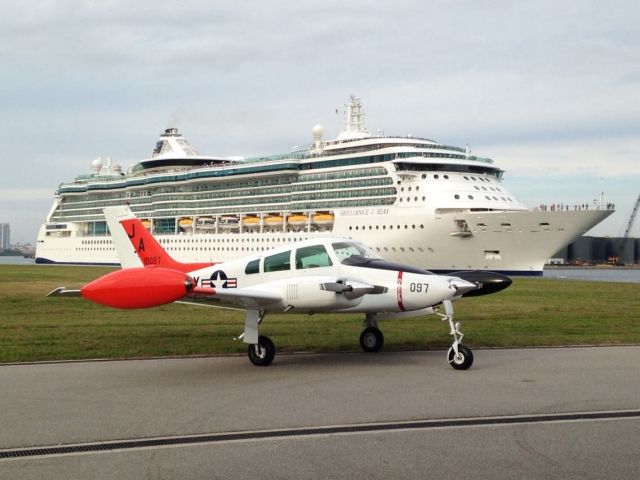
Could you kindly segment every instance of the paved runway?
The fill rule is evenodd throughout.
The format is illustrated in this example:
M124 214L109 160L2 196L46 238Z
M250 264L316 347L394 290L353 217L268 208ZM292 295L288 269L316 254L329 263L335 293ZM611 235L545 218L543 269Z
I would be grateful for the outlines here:
M41 455L0 460L0 479L26 478L256 478L424 478L438 475L477 478L640 478L640 347L475 350L476 364L466 372L455 371L446 364L444 352L357 354L280 355L270 368L255 368L243 357L73 363L0 366L0 450L32 447L105 442L99 452ZM568 417L539 416L566 413ZM118 440L139 441L122 445ZM228 432L241 432L229 439Z

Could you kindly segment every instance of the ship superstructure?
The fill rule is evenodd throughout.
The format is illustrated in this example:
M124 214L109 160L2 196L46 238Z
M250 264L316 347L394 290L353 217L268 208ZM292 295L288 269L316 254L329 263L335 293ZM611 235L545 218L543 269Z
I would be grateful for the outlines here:
M314 142L308 147L279 155L245 159L200 156L174 127L164 131L150 157L125 170L99 159L92 163L91 173L59 186L54 204L38 235L37 263L114 264L118 263L102 211L105 206L127 204L173 256L184 262L223 261L320 235L348 236L366 243L388 260L409 263L438 272L466 269L492 270L513 274L541 275L545 260L613 212L610 207L528 209L503 185L503 171L490 159L472 155L468 149L440 144L433 140L408 136L371 135L364 127L364 113L360 99L352 96L346 110L345 130L334 140L324 140L322 126L313 127Z

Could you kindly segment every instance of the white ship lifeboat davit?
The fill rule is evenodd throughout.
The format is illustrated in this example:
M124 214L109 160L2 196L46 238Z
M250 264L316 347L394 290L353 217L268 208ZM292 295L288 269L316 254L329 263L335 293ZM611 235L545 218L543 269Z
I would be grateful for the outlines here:
M220 218L220 227L225 228L231 228L238 227L239 223L239 218L235 216L224 216Z
M215 227L216 222L215 218L207 217L199 217L196 221L196 228L205 230L210 229L214 229Z

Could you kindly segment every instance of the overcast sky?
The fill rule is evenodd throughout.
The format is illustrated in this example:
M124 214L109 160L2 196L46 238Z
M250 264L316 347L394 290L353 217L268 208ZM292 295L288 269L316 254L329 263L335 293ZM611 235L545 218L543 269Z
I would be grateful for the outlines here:
M88 172L91 159L108 155L124 167L149 156L159 133L168 126L177 126L201 154L246 156L279 153L311 142L311 128L318 122L325 126L326 138L337 135L343 118L335 113L353 92L364 100L369 131L420 136L459 146L469 145L475 154L492 157L506 171L505 184L524 204L591 202L603 192L605 200L616 203L618 211L591 233L619 236L640 190L640 4L629 1L424 1L210 1L0 1L0 102L2 117L0 132L0 222L11 222L13 241L34 242L39 225L48 213L57 184ZM633 231L640 236L640 218Z

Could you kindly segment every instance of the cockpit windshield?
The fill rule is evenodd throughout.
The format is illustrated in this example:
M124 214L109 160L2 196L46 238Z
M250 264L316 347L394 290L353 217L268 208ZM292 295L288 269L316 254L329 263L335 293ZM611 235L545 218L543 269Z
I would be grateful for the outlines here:
M356 267L371 268L382 270L387 270L417 273L422 275L431 273L424 269L413 266L395 263L384 260L370 249L361 243L349 241L331 243L336 255L342 264Z
M337 257L341 263L349 265L356 263L360 263L367 260L377 260L382 258L379 256L366 246L359 243L346 241L344 242L339 242L331 243Z

